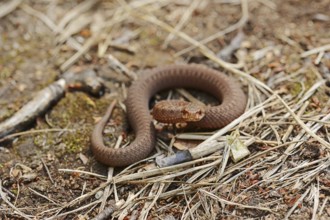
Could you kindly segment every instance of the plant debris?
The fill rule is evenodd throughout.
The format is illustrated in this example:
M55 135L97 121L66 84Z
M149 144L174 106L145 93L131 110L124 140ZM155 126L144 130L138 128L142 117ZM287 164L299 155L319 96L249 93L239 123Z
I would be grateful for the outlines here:
M250 1L246 0L214 1L207 0L181 1L176 0L78 1L5 1L0 4L0 46L1 50L0 67L0 119L2 123L11 117L32 99L34 94L63 77L63 72L75 70L97 71L96 77L100 77L105 95L99 98L81 92L67 93L45 116L36 118L34 126L23 134L13 133L17 137L11 144L0 143L0 219L212 219L330 219L330 140L329 130L330 110L329 89L330 69L329 0L321 0L312 4L306 0ZM127 88L143 69L170 63L182 63L197 62L222 71L240 81L249 99L246 112L227 126L217 131L186 131L173 128L170 138L163 139L159 136L155 152L144 160L123 169L107 168L96 162L89 148L89 137L96 121L114 99L118 100L118 106L104 131L104 141L110 146L123 147L134 138L129 132L124 103ZM191 90L178 89L158 93L150 102L151 108L156 99L185 99L196 100L208 105L219 104L206 94ZM189 161L159 168L155 162L177 154L176 139L183 146L185 140L199 145L179 152L189 152ZM239 160L232 158L232 149L226 142L226 136L235 133L234 142L244 149L248 149ZM226 55L218 57L219 51ZM205 148L214 150L205 153ZM238 34L244 33L244 38Z

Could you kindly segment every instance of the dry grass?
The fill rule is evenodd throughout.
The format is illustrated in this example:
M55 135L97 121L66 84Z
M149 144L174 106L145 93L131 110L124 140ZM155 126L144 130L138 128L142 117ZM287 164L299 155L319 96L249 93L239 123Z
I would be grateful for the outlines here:
M234 63L229 63L219 59L208 43L244 27L249 17L249 4L247 0L229 2L241 8L241 20L212 35L200 40L186 33L189 23L194 21L191 16L198 8L211 2L196 0L189 4L183 6L176 0L158 1L154 0L105 2L86 0L64 14L59 22L55 22L45 14L23 2L17 7L41 20L53 31L59 45L67 44L77 51L60 66L60 70L66 70L83 58L88 60L93 56L91 49L97 47L99 57L110 57L115 66L121 68L117 71L134 79L136 75L106 50L113 45L111 38L113 31L130 25L141 31L146 31L150 28L163 32L162 47L165 51L173 41L180 41L186 47L174 52L181 61L183 55L192 51L207 57L212 66L225 70L243 83L248 96L248 105L245 113L227 126L216 132L184 133L176 137L181 140L204 140L198 147L220 146L217 151L201 158L181 164L162 168L155 167L154 159L163 154L171 147L159 141L156 154L136 164L129 166L115 175L113 169L109 168L108 175L104 176L96 173L72 169L62 169L58 171L64 174L77 173L86 177L90 176L101 179L103 183L92 191L82 192L81 196L64 204L58 204L46 195L30 190L53 204L51 209L40 212L34 211L36 218L59 219L80 214L81 219L88 219L91 213L102 212L105 208L109 214L113 212L114 219L126 219L128 215L133 219L147 219L151 216L162 219L218 219L222 216L263 217L288 219L304 210L310 209L310 219L317 219L321 216L327 216L326 211L329 207L329 185L330 147L328 130L330 117L329 102L319 105L313 98L324 86L325 81L318 72L312 83L306 89L303 85L296 95L290 94L283 86L287 82L299 84L305 72L304 66L300 66L296 71L280 78L275 74L268 74L266 81L258 78L258 74L252 74L251 63L262 66L268 66L266 53L256 60L249 61L252 54L243 55L243 66L238 68ZM230 162L225 136L235 131L239 132L238 138L252 153L237 163ZM7 208L1 207L27 219L33 219L34 215L28 215L30 207L18 208L8 199L0 181L0 195ZM179 17L175 26L162 17L164 8L170 5L173 10L176 5L187 8ZM302 59L319 53L318 62L329 48L328 44L300 53ZM76 40L75 35L87 27L91 30L90 36L82 43ZM265 1L263 7L275 7L271 1ZM106 209L109 201L115 209ZM271 46L270 51L276 50L276 46ZM95 219L104 219L103 215ZM119 137L118 144L123 139Z

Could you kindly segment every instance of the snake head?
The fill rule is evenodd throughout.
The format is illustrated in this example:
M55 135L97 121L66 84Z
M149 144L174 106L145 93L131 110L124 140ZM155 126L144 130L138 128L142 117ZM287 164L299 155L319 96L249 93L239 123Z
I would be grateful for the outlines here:
M153 117L158 121L164 123L186 123L200 121L205 115L205 106L198 104L184 101L180 100L164 100L159 102L153 107L152 112Z
M205 107L199 104L193 103L188 103L181 111L182 117L185 122L193 122L200 121L205 115Z

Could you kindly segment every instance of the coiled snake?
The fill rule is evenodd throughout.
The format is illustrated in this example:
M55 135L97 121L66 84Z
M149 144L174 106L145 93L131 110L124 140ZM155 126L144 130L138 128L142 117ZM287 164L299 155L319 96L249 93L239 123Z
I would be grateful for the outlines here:
M156 141L155 129L148 107L150 98L158 92L163 90L180 87L197 89L209 93L219 100L221 104L217 106L198 106L196 111L195 105L181 108L171 107L167 110L162 111L162 103L153 112L153 117L159 117L163 122L173 123L173 117L175 123L175 117L166 114L169 112L175 115L182 113L185 118L190 121L189 125L203 128L214 129L223 127L239 116L244 112L246 105L246 97L240 87L240 85L222 73L198 64L172 65L146 70L137 80L133 82L128 91L128 96L126 101L127 113L129 122L135 133L135 140L126 147L117 149L106 147L103 142L102 132L110 116L111 111L107 112L93 130L91 138L91 148L97 160L106 165L117 167L126 166L146 158L154 148ZM198 117L192 119L188 111L192 110ZM179 101L178 105L186 106Z

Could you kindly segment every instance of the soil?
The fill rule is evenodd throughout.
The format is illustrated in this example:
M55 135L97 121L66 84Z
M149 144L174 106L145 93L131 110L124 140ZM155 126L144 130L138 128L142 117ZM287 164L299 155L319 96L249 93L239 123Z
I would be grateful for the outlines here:
M29 1L22 2L15 10L0 19L0 122L9 118L33 97L40 90L63 76L63 72L93 68L104 81L107 94L98 98L83 92L69 92L44 115L40 115L26 131L41 130L36 133L30 133L17 137L10 143L0 143L0 176L2 191L7 194L7 199L19 210L34 219L43 219L72 210L76 210L57 219L89 219L97 215L99 210L98 202L87 208L77 209L98 200L94 195L70 207L64 206L85 193L91 192L105 182L108 168L97 162L90 150L89 136L96 122L106 110L107 106L114 98L124 101L125 93L131 82L130 78L120 71L114 70L108 62L108 54L114 55L127 69L139 74L143 69L173 63L194 62L201 63L220 70L234 77L238 77L209 59L199 49L194 49L184 54L180 52L192 45L176 35L165 47L164 43L169 34L166 30L130 12L120 21L124 8L123 1L100 1L71 19L62 31L53 30L46 24L48 19L58 26L64 16L79 6L83 1ZM281 0L271 1L253 0L248 2L249 19L242 28L245 38L228 62L236 63L243 59L245 63L240 69L266 84L283 96L290 95L294 97L299 96L302 90L308 90L317 81L330 79L330 51L325 51L320 60L317 53L305 57L301 55L306 51L330 44L330 0L309 1L305 0ZM305 191L301 189L295 190L291 187L279 189L272 196L266 187L261 186L245 196L240 197L234 202L254 206L265 203L273 212L239 207L219 202L213 203L212 210L194 209L195 200L202 200L206 197L192 197L192 201L186 201L184 195L179 195L157 200L149 211L147 219L180 219L190 209L196 219L283 219ZM181 31L197 41L201 40L236 23L242 16L240 1L231 1L211 0L200 3ZM191 5L191 1L178 1L174 0L148 4L135 9L139 13L151 14L172 27L176 26L184 13ZM307 184L315 184L319 196L318 219L330 219L329 193L330 169L326 168ZM123 135L125 143L129 141L128 126L124 110L118 106L105 132L105 141L110 145L114 145L118 136ZM260 178L261 172L252 170L231 185L227 185L224 191L215 193L230 201L232 193L237 195ZM329 149L321 148L315 151L319 143L314 140L306 148L300 157L290 159L298 164L306 160L310 161L322 158L329 158ZM329 89L324 85L313 97L308 110L311 115L327 108ZM307 199L297 205L289 219L312 219L314 203ZM131 193L137 193L150 183L136 183L126 182L117 186L119 199L127 200ZM229 44L240 30L235 30L210 42L205 45L216 54ZM64 64L77 52L72 43L72 39L81 46L93 38L95 42L68 69ZM0 219L24 219L26 218L9 206L0 196ZM121 212L121 219L129 219L142 211L144 197L140 197L127 211L126 216ZM163 192L185 185L184 179L173 179L174 184ZM82 174L78 172L68 172L63 169L85 171L102 175L103 177ZM328 141L327 124L318 134ZM279 80L292 75L292 80L272 84L273 79ZM254 154L268 148L260 145L251 150ZM248 81L241 79L244 90L248 93ZM97 32L98 24L104 22L109 25ZM113 42L102 53L100 48L109 41ZM50 128L64 129L56 132L42 132ZM111 204L115 198L115 194L111 194L106 203ZM231 187L238 187L241 191L231 192ZM70 26L77 27L77 31L70 32ZM126 1L130 4L138 5L138 1ZM29 11L29 7L46 16ZM298 125L294 130L297 134L301 129ZM115 169L115 174L120 173L121 169ZM250 182L243 182L242 178L247 178ZM102 34L95 37L94 32ZM268 137L273 141L276 137Z

